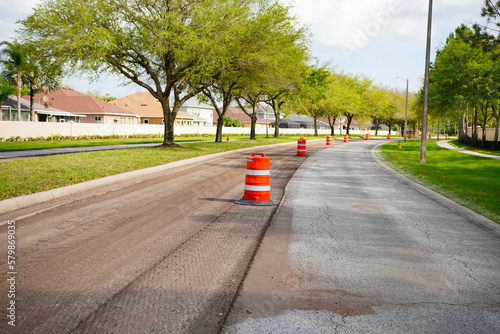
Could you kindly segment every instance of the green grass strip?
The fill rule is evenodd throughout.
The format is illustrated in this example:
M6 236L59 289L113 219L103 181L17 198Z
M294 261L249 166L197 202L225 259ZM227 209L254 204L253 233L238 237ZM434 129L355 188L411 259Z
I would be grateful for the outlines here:
M216 143L212 142L184 144L182 148L153 147L143 147L113 150L76 153L31 158L0 161L0 200L42 191L108 176L199 156L215 153L256 146L282 143L296 141L299 137L284 137L280 139L271 138L254 140L244 140Z
M500 160L470 155L439 147L434 140L428 140L426 160L425 164L420 163L420 140L412 140L402 144L402 149L398 148L396 141L380 146L377 152L384 162L402 174L419 183L466 207L479 213L500 224Z

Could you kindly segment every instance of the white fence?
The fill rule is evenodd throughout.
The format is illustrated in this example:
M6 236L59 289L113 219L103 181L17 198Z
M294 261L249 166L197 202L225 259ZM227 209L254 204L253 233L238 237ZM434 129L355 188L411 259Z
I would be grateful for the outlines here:
M55 135L68 136L98 135L102 136L117 135L152 134L158 134L162 135L164 131L163 125L145 124L136 125L116 124L66 123L0 121L0 137L3 140L13 137L27 138L48 137ZM216 131L216 127L212 126L175 126L174 130L175 134L210 134L215 135ZM314 134L314 129L290 129L280 128L280 134ZM224 127L223 134L250 134L250 128ZM274 128L256 127L256 134L274 134ZM367 134L374 135L376 131L351 130L350 134ZM319 134L324 135L330 134L330 130L326 129L318 129ZM387 135L388 132L379 130L378 135ZM339 129L336 129L335 134L340 134ZM342 133L346 133L344 129Z

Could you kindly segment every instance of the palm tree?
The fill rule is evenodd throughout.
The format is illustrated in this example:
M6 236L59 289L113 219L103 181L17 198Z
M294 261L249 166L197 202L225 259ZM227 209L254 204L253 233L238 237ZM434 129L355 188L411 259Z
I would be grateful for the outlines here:
M21 115L21 103L20 99L23 86L23 71L26 63L25 58L25 54L22 45L17 42L11 42L5 41L1 43L0 42L0 46L5 46L0 52L0 62L3 66L5 70L8 77L14 80L17 87L17 98L18 120L22 120Z

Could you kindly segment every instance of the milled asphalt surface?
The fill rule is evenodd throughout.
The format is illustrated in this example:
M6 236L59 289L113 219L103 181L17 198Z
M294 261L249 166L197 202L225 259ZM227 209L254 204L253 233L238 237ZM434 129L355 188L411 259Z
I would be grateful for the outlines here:
M353 142L321 150L305 161L288 184L285 197L263 240L223 331L227 334L260 333L451 333L500 333L500 229L499 225L440 196L383 167L371 151L379 142L373 140Z
M473 333L500 333L500 230L499 225L432 192L383 167L370 150L381 141L355 141L324 149L308 158L288 184L285 197L266 234L222 333Z

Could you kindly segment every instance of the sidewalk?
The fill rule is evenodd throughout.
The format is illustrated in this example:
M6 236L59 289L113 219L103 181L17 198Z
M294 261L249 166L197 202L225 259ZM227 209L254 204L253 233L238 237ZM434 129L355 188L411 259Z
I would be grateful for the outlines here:
M84 152L107 150L125 149L129 148L144 147L152 147L162 145L159 142L155 143L133 144L112 145L98 146L75 147L47 149L33 150L10 151L0 152L0 159L13 158L44 156L73 153ZM176 142L176 144L200 143L201 142L213 142L213 139L208 141L198 141L180 142Z
M236 301L222 331L227 334L284 333L332 334L379 333L387 334L412 333L497 333L500 326L500 264L500 225L495 223L413 183L382 167L370 152L378 143L374 141L360 141L324 149L308 158L297 171L287 187L285 195L256 255Z
M484 157L496 159L500 159L500 156L493 155L481 153L469 150L462 148L458 148L448 143L448 139L443 141L439 141L438 140L437 145L443 148L449 149L463 153L468 154Z
M117 145L95 146L82 147L60 148L48 149L32 150L10 151L0 152L0 159L13 158L43 156L62 154L93 151L108 150L121 149L139 147L157 146L161 143L149 143L145 144L131 144Z

